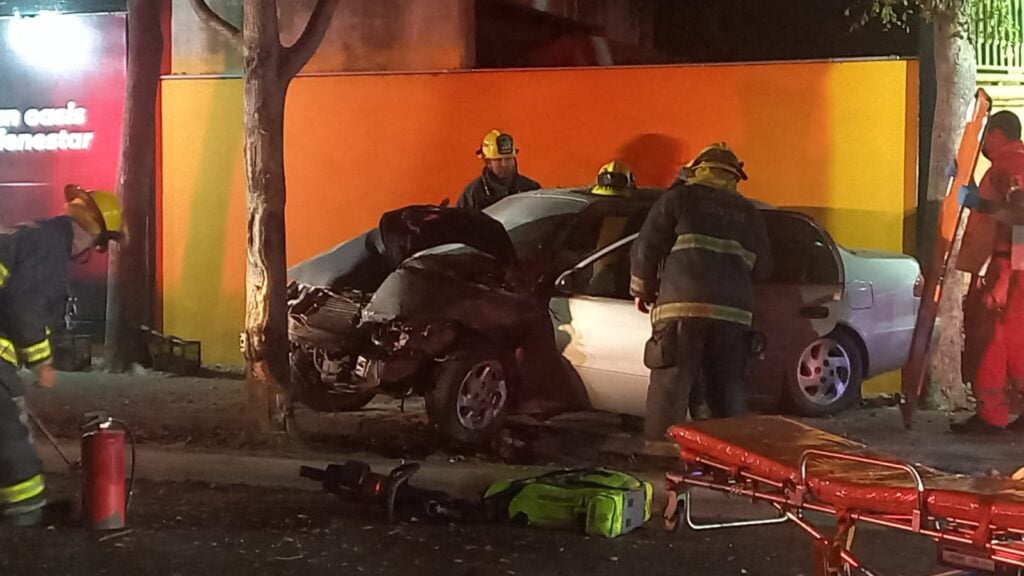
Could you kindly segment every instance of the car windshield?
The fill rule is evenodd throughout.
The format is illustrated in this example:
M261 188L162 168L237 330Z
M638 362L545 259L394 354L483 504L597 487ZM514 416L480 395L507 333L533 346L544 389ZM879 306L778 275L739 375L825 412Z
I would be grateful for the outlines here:
M485 213L499 221L508 232L513 243L518 251L540 244L545 244L556 231L572 216L586 207L587 202L581 199L549 195L515 195L504 199L485 209Z
M501 223L508 233L517 253L521 259L528 259L549 242L556 232L561 229L569 218L584 209L588 203L582 199L551 195L521 194L505 198L484 210L484 212ZM445 244L421 252L427 254L450 253L454 251L472 250L462 244Z

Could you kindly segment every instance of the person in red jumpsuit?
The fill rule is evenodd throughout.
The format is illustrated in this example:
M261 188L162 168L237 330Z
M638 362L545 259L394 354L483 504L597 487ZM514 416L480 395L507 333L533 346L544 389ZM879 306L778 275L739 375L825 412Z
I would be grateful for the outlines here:
M972 210L957 268L974 274L964 307L965 323L964 378L972 383L978 412L965 421L951 424L951 431L958 433L1000 433L1006 429L1024 432L1024 417L1011 421L1009 387L1011 382L1019 388L1024 387L1024 270L1015 270L1012 264L1013 226L1002 219L993 218L986 206L1006 206L1014 184L1024 181L1024 144L1021 140L1021 123L1016 115L1008 111L1001 111L991 116L981 152L993 163L977 188L960 191L961 203Z

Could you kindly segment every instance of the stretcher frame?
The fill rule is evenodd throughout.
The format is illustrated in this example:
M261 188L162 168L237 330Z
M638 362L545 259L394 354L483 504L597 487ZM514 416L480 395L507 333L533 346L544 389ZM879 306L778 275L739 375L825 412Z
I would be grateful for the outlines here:
M800 458L799 481L795 483L767 478L683 448L680 454L687 466L683 472L666 473L666 485L669 497L663 516L666 529L675 530L681 517L692 530L706 530L758 526L792 522L813 538L814 576L880 575L865 566L851 551L858 522L919 534L932 539L939 545L939 561L958 570L940 575L966 574L961 569L1005 576L1024 574L1024 530L1006 528L964 520L929 515L926 505L926 488L921 475L914 466L902 462L818 449L807 449ZM816 458L842 460L878 467L904 470L912 480L917 494L917 508L909 515L879 514L869 510L845 508L819 501L813 496L809 487L808 464ZM690 493L693 488L706 489L770 504L779 514L773 518L706 524L695 523L691 514L693 501ZM804 516L807 510L836 518L837 526L833 535L827 535Z

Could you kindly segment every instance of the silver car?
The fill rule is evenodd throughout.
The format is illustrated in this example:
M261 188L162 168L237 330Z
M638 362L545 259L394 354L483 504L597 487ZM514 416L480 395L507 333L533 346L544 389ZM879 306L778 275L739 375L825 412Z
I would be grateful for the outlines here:
M830 415L858 403L863 379L900 368L906 360L920 298L920 267L914 258L900 254L840 248L812 218L794 211L762 206L777 265L771 278L755 286L755 329L765 334L768 344L765 355L752 363L751 403L763 410L785 409L808 416ZM562 226L558 252L547 256L564 270L555 281L549 307L558 346L583 383L592 409L643 417L649 373L642 361L644 344L651 332L648 316L636 312L629 291L629 249L656 195L639 192L632 201L591 195L579 190L533 192L509 197L489 208L486 212L507 227L518 250L525 250L514 231L528 222L575 211L574 217Z

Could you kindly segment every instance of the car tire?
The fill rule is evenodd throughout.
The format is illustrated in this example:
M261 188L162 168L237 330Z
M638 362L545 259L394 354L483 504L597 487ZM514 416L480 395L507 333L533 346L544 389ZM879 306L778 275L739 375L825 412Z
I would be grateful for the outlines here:
M512 373L508 366L514 365L501 354L480 350L469 350L455 353L436 368L434 386L425 396L426 409L429 419L438 429L444 438L458 445L477 446L488 443L501 428L509 410Z
M331 390L323 383L308 354L304 349L296 348L290 355L290 390L295 400L315 411L328 413L339 412L353 412L361 409L376 397L376 392L372 390L358 393L344 393Z
M792 410L801 416L820 417L836 414L859 403L861 396L861 387L864 375L864 365L862 349L857 339L845 331L837 330L828 335L820 338L806 346L795 361L794 372L787 378L786 395Z

